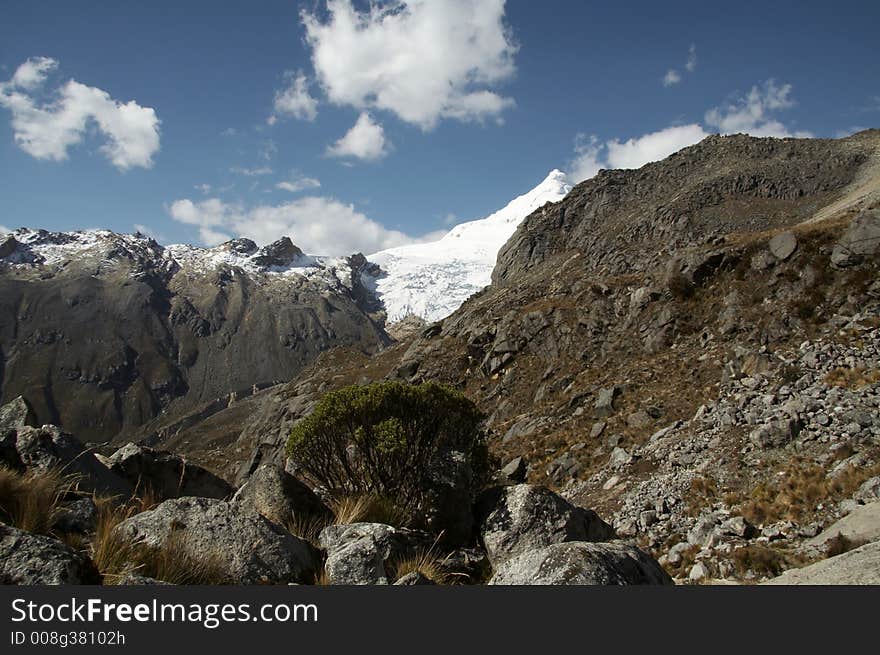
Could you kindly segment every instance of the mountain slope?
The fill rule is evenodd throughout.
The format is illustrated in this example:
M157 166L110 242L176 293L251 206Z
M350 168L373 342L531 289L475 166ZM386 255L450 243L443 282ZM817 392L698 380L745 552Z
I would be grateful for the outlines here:
M343 344L374 352L390 341L371 315L377 304L360 283L361 274L371 266L361 256L333 259L307 257L286 238L260 249L248 239L238 239L210 249L161 245L141 235L121 235L106 231L58 233L20 229L0 240L0 398L4 402L22 394L34 409L39 422L57 424L84 440L103 441L131 431L160 415L167 418L208 404L248 395L258 388L288 380L326 349Z
M543 205L562 200L570 189L564 173L555 169L537 187L513 200L504 208L485 218L458 225L438 241L397 247L369 255L367 259L381 266L384 273L375 279L374 289L377 296L385 305L388 323L396 322L413 313L430 322L440 320L455 311L468 297L488 286L499 249L511 236L524 218Z

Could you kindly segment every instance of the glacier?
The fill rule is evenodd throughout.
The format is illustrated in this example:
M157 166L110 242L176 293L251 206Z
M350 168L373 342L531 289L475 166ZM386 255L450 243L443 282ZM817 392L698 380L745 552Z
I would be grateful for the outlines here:
M400 246L368 255L367 260L381 267L383 273L372 279L372 290L384 305L388 325L412 315L418 316L429 322L441 320L452 313L472 295L489 285L499 250L513 234L522 220L544 204L562 200L572 188L564 172L554 169L537 187L511 201L508 205L487 217L457 225L437 241ZM371 279L365 276L365 284Z

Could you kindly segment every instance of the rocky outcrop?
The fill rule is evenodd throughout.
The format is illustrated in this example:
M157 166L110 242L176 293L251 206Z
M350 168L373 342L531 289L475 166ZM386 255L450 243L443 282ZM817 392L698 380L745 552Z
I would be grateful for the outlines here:
M880 585L880 542L874 542L847 552L799 569L792 569L775 578L764 583L770 585Z
M122 522L116 529L121 538L131 541L139 541L149 546L162 547L174 535L194 557L209 558L218 563L232 582L239 584L278 584L308 581L317 567L316 553L308 543L286 532L279 526L258 515L245 511L227 502L207 498L185 497L166 501L153 509L136 515Z
M671 579L655 560L634 546L618 543L594 543L572 542L554 544L541 549L524 552L500 565L488 583L492 585L672 585Z
M827 549L829 542L843 540L850 544L861 545L866 543L880 541L880 501L853 508L851 512L828 527L818 535L808 540L807 544L822 549Z
M56 540L44 536L31 534L0 523L0 584L31 585L100 584L100 577L92 562L82 554Z
M574 506L556 494L544 488L524 484L494 490L486 494L480 503L485 509L485 515L480 524L480 537L492 565L496 567L506 560L527 551L535 551L550 545L571 541L604 541L613 537L613 530L593 511Z
M835 245L831 255L831 262L838 266L843 267L859 263L866 257L876 254L880 249L880 208L875 210L862 212L851 222L843 236Z
M235 490L229 483L201 467L188 462L181 456L130 443L117 451L105 461L112 472L124 479L139 492L151 492L161 499L169 499L184 496L196 496L219 499L225 499L231 496Z
M428 550L433 545L428 535L414 531L398 529L378 523L358 523L345 525L332 525L322 530L319 537L320 545L326 552L325 572L331 585L384 585L393 582L389 577L392 571L391 566L395 560Z
M234 495L232 502L237 506L257 513L276 523L283 525L301 519L328 517L332 513L310 488L280 467L268 464L260 467Z

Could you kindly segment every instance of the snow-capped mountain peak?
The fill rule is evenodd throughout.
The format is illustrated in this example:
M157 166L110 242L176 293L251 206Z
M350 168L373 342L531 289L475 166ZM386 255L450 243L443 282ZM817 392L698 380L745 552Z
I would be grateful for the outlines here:
M369 261L379 264L385 273L375 280L374 292L385 305L388 323L396 322L413 313L429 321L439 320L452 313L469 297L489 284L498 252L524 218L548 202L559 202L571 189L565 174L554 169L537 187L513 200L501 209L487 217L457 225L436 242L407 245L386 250L368 256Z

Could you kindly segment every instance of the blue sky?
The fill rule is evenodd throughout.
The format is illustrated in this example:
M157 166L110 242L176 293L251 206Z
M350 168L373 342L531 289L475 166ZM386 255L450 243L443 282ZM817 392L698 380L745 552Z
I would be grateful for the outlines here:
M6 0L0 14L0 226L63 230L102 227L124 232L147 228L165 242L213 243L242 234L263 243L286 234L307 251L326 254L379 250L444 230L452 223L484 216L537 184L554 167L582 180L600 167L635 167L715 132L832 137L880 124L880 3L874 2L652 2L607 3L554 0L445 0L378 3L371 14L367 3L263 0L259 2L62 2Z

